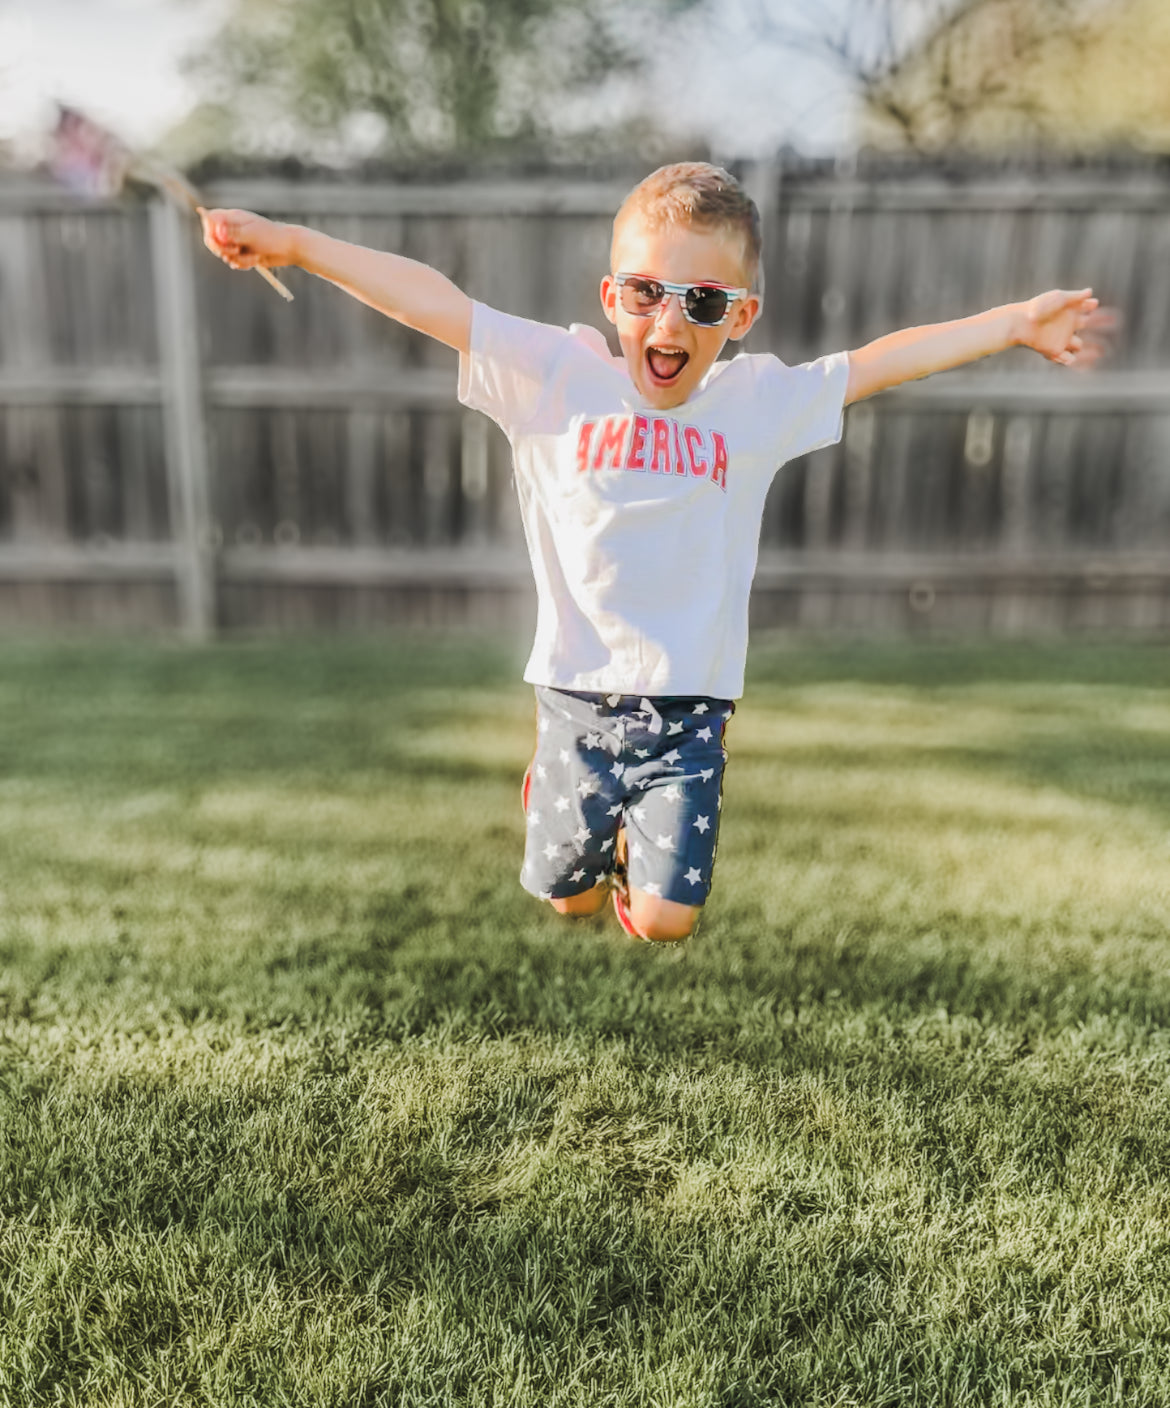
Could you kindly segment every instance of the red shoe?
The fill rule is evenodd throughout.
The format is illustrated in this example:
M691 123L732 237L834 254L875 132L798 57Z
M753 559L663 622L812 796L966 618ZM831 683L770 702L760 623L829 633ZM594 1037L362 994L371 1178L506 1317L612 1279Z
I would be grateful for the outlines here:
M521 797L523 811L527 814L529 806L531 783L532 764L526 768L522 784Z
M625 891L615 886L612 891L612 902L615 914L621 927L627 935L639 940L643 937L634 926L628 911Z
M629 936L640 940L642 936L633 925L628 908L627 851L625 827L620 827L617 833L614 850L615 854L614 868L611 876L613 909L620 925Z

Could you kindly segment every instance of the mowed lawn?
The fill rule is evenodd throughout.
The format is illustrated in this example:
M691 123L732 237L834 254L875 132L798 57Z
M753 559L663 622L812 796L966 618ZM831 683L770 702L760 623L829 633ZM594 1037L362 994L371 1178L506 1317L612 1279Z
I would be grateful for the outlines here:
M612 921L562 922L520 890L519 779L532 745L532 705L512 650L488 642L373 639L216 645L0 643L0 1405L156 1405L557 1405L754 1408L758 1405L1168 1405L1170 1400L1170 653L1162 646L755 648L746 699L733 723L717 884L699 935L682 953L627 942Z

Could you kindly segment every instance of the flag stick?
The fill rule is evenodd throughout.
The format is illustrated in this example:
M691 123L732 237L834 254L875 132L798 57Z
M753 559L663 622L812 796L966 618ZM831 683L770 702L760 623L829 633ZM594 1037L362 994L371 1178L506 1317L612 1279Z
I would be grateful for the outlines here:
M130 163L130 174L161 190L179 204L195 213L206 204L204 199L195 187L177 171L140 157L132 157ZM270 269L261 265L254 265L254 269L285 301L292 302L295 296Z

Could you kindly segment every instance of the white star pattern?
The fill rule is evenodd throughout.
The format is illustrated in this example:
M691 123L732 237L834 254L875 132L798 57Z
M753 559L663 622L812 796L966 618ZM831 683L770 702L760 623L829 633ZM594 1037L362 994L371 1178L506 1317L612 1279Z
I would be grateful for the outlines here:
M618 712L635 702L624 696L606 696L612 712L603 704L585 733L568 735L558 719L539 718L540 760L532 759L531 778L546 789L539 794L540 807L527 810L526 825L538 833L529 837L531 864L526 868L527 884L540 880L538 854L546 860L546 873L566 877L575 893L587 886L609 886L616 860L640 870L670 867L673 884L687 883L691 904L701 904L706 888L706 871L697 863L684 870L683 858L706 860L720 821L722 798L694 790L692 782L711 783L721 768L683 766L682 753L692 735L699 743L714 744L716 731L732 713L711 701L697 700L673 719L654 717L653 704L643 700L639 718ZM666 882L650 881L639 887L646 896L660 901ZM715 801L717 811L698 816L690 809L699 800ZM702 845L686 841L689 829L705 837ZM649 733L665 735L667 751L655 740ZM672 828L668 835L652 824L665 822ZM666 766L665 775L651 766L651 759ZM551 887L540 898L549 900L555 892ZM540 831L549 844L540 847ZM613 834L615 826L631 829ZM556 796L558 783L566 792Z

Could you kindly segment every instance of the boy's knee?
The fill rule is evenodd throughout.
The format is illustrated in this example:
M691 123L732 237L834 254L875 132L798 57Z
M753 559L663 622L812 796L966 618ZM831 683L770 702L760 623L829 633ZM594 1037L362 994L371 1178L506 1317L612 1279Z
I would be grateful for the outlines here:
M609 895L608 889L603 885L599 885L580 894L560 899L552 899L550 902L555 911L565 917L588 917L596 914L604 907Z
M630 919L638 932L645 940L664 943L678 942L689 937L694 930L701 912L701 907L686 905L652 896L633 888L630 893L629 910Z

